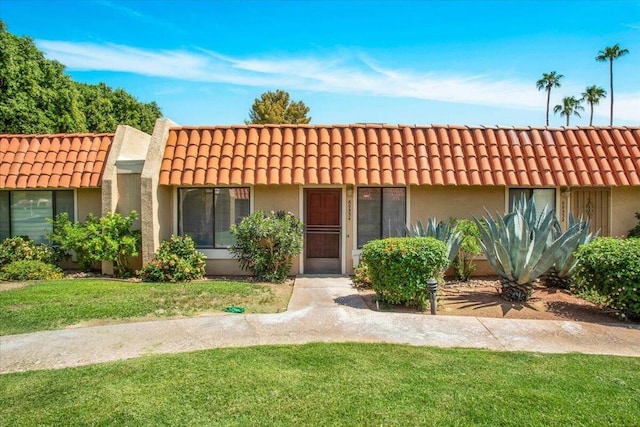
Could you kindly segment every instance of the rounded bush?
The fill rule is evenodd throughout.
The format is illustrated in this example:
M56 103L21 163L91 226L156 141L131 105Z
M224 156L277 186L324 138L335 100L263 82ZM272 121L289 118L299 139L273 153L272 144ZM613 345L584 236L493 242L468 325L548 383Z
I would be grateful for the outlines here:
M0 244L0 267L7 265L15 261L26 260L35 260L50 264L56 264L61 258L61 253L54 248L45 244L38 244L34 242L27 237L18 236L16 237L4 239Z
M3 280L15 281L30 280L42 280L59 279L63 277L63 273L61 269L54 265L36 260L20 260L9 263L0 269L0 278Z
M423 307L428 294L427 283L430 278L440 279L442 269L448 264L448 250L446 244L434 238L426 237L418 237L414 238L392 238L371 241L363 247L361 259L367 265L372 287L380 300L393 304L400 304L417 305Z
M155 259L146 264L137 274L144 282L184 282L204 277L205 271L205 256L197 250L193 241L189 236L182 237L178 236L173 236L170 240L162 242L156 254Z
M257 211L243 219L240 223L231 227L231 231L237 241L230 249L231 253L238 258L241 268L250 271L260 279L272 282L279 283L284 281L292 265L293 258L302 252L303 242L303 223L291 213L282 211L274 212Z
M573 280L574 286L587 290L594 290L606 298L611 308L615 309L620 318L640 318L640 239L620 239L604 237L596 239L590 243L580 247L575 255L578 261Z

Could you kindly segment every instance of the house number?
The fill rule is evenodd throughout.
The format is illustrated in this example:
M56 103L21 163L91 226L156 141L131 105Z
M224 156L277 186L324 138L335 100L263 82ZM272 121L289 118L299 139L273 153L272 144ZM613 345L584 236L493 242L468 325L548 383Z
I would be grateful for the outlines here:
M350 221L351 221L351 219L352 213L351 215L352 209L352 201L350 200L348 200L347 205L347 220Z

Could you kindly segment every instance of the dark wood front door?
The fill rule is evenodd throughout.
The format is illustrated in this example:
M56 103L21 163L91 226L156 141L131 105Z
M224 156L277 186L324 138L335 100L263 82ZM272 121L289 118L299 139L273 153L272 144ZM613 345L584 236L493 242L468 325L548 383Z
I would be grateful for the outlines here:
M318 273L332 274L341 273L341 253L340 249L341 235L341 189L305 189L305 249L304 272L313 274Z

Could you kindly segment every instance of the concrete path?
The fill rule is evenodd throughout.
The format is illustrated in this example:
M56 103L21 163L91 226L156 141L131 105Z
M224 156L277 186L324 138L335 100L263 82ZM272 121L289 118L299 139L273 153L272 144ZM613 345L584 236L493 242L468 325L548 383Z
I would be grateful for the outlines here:
M338 277L317 278L303 277L296 280L288 311L280 314L223 314L205 317L155 321L77 328L0 337L0 373L71 367L131 358L149 354L174 353L224 347L236 347L275 344L297 344L313 342L385 342L427 346L481 348L506 351L529 351L555 353L576 352L640 357L640 327L635 326L593 324L568 321L523 320L425 315L405 313L376 312L369 310L350 284L350 278Z

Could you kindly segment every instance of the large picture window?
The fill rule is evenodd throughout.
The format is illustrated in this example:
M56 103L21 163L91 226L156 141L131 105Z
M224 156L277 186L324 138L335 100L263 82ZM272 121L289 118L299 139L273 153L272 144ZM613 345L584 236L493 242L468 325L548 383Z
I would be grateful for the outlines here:
M49 190L0 191L0 240L10 237L25 236L38 243L43 243L47 241L47 234L51 231L52 227L48 220L63 212L68 214L70 220L74 222L74 190L53 191Z
M406 188L358 188L357 213L357 244L359 249L369 241L389 237L399 237L405 235L406 201Z
M250 213L250 188L179 188L179 215L178 224L179 234L191 236L197 247L203 249L228 248L234 243L234 239L230 232L231 225L235 224Z
M541 211L546 205L550 209L556 211L555 201L556 203L556 196L555 189L543 189L521 188L511 188L509 191L509 209L512 210L515 203L521 199L524 196L527 201L532 198L534 201L538 210Z

